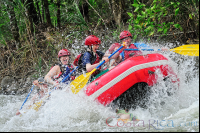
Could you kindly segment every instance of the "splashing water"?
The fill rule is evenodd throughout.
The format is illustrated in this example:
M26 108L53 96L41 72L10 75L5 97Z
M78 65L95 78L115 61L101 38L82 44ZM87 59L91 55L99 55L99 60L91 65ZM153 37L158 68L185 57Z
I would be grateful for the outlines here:
M199 67L198 61L199 57L190 57L177 54L173 52L162 52L162 54L169 59L170 65L177 74L180 79L180 84L179 89L174 92L172 96L168 96L167 91L172 85L170 82L165 82L161 79L159 83L152 87L152 94L148 102L148 109L136 108L136 110L129 110L133 115L138 117L140 121L136 123L131 123L124 124L117 121L116 113L110 108L102 105L90 100L82 91L75 95L69 90L69 86L62 90L57 90L51 93L51 97L44 106L43 105L37 113L35 110L29 110L20 117L15 115L17 110L20 108L27 94L20 96L4 95L0 95L0 131L47 131L104 131L140 131L187 131L199 131ZM150 46L158 47L157 43ZM144 54L151 53L146 51L145 50ZM158 71L158 77L160 76Z

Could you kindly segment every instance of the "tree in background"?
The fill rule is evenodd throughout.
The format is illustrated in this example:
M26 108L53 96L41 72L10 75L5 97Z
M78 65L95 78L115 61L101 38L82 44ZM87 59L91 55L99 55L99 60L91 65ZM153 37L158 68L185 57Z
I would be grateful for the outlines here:
M85 22L88 23L89 21L89 13L88 15L89 11L89 7L88 3L84 0L81 0L80 3L80 4L79 8L81 13L84 18Z
M23 3L25 7L26 11L27 12L25 12L27 17L28 17L30 29L30 30L33 35L34 30L33 23L36 25L40 24L39 23L39 20L37 15L36 8L35 8L33 0L24 0L26 1L22 0Z
M60 7L61 5L61 0L57 0L57 5L56 3L57 7L57 23L59 30L61 26L61 19L60 21L61 17Z
M125 27L129 26L129 30L135 35L134 39L140 36L147 37L151 38L157 36L169 36L173 34L174 38L180 41L184 42L186 40L182 40L181 34L183 34L186 39L191 38L196 38L199 34L199 5L198 0L190 0L186 1L180 0L97 0L99 1L93 0L6 0L1 2L1 10L0 14L1 18L1 23L0 27L1 33L1 40L9 40L12 34L14 40L18 42L23 35L30 32L32 37L37 31L43 28L37 28L41 25L46 28L47 27L57 27L60 29L61 27L74 26L75 30L78 26L80 31L85 30L98 31L98 27L102 27L120 31L127 28ZM10 18L9 23L7 18Z
M76 51L81 49L81 43L76 43L77 40L81 42L86 35L93 34L98 34L104 41L102 48L106 49L111 44L109 43L118 41L119 34L123 30L128 30L132 32L134 41L148 38L149 40L160 38L162 40L166 38L169 41L184 43L190 43L186 40L199 37L199 0L0 0L0 49L0 81L3 75L9 75L16 76L21 75L26 76L35 71L42 73L42 67L46 68L56 56L57 50L64 47Z
M43 0L44 2L45 13L47 22L47 26L49 27L53 27L53 25L52 25L50 16L49 7L48 0Z
M7 5L8 12L10 20L10 27L14 40L16 40L19 44L19 35L20 37L19 33L19 29L17 24L17 20L15 15L14 6L11 4L14 4L12 0L8 0L12 3L9 5ZM20 45L19 47L21 47Z

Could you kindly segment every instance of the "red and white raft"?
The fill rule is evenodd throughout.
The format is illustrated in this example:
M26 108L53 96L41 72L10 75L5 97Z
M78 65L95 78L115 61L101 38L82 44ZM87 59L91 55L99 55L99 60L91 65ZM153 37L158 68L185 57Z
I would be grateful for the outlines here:
M85 90L85 94L91 98L91 99L96 100L100 103L104 105L107 105L111 103L111 102L122 94L129 89L129 88L138 83L145 83L149 85L147 86L152 86L156 84L158 79L155 73L155 71L159 69L163 76L164 77L173 76L177 77L171 82L177 82L179 81L176 74L175 74L170 66L169 67L168 59L162 55L157 53L153 54L149 54L143 56L131 57L118 65L113 69L109 71L89 84Z

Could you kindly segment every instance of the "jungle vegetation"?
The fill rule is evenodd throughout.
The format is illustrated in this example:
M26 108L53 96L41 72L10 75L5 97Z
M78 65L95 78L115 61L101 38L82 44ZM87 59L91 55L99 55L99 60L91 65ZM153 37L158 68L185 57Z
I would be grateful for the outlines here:
M4 76L9 75L15 77L19 76L24 77L34 72L38 72L42 76L44 68L48 70L57 59L57 52L62 48L66 48L72 51L75 57L75 51L81 52L82 43L86 36L91 34L98 35L102 40L104 42L103 49L107 49L111 42L118 41L119 34L123 30L129 30L134 35L133 40L136 41L142 38L149 40L153 39L156 40L167 39L177 43L183 44L195 39L198 40L199 34L199 0L1 0L0 5L0 81Z

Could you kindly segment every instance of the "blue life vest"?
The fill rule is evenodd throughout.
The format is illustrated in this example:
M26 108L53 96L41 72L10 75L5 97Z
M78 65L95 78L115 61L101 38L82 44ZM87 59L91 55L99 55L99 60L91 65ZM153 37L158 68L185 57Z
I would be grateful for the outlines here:
M55 79L59 80L57 81L62 81L62 79L64 79L67 75L68 77L68 75L72 70L73 72L73 67L70 63L68 67L68 65L60 65L59 63L59 65L61 72L60 73ZM75 75L73 74L67 78L63 83L67 83L65 84L70 83L68 82L75 79Z

